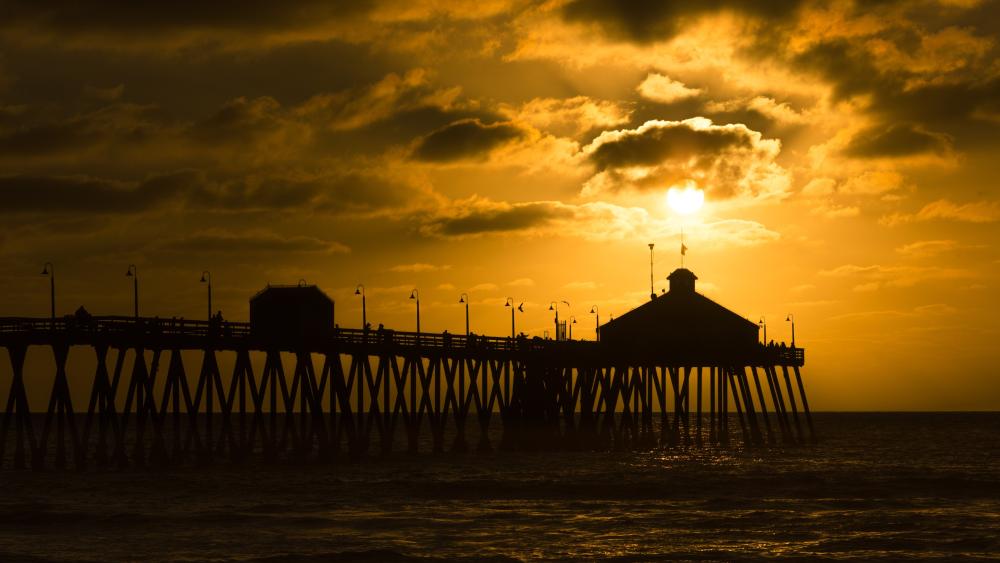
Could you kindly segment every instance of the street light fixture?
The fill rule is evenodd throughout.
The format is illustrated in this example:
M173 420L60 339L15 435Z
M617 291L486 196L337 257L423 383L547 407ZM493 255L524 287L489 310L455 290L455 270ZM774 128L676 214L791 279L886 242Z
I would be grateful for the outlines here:
M417 289L413 289L410 296L410 300L415 300L416 304L416 331L419 336L421 331L420 326L420 303L419 292Z
M466 337L470 336L469 310L469 299L467 293L462 293L460 297L459 303L465 305L465 317Z
M764 316L761 316L760 321L759 319L758 326L760 326L763 330L763 344L766 346L768 342L767 340L766 327L766 321Z
M577 322L574 315L570 317L569 326L569 340L573 340L572 335L572 329L573 329L572 325L577 323Z
M595 326L595 337L597 342L601 341L600 340L600 336L599 327L600 326L599 319L599 313L598 306L596 305L591 308L590 313L596 315Z
M54 265L50 262L46 262L43 266L43 270L40 275L46 275L50 277L50 308L51 318L54 322L56 316L55 309L55 292L54 269Z
M212 281L211 274L208 270L203 271L201 276L200 283L207 283L207 296L208 316L208 320L211 321L212 319Z
M138 281L137 268L134 264L130 264L125 277L130 277L133 279L134 299L134 318L138 321L139 315L139 304Z
M511 307L511 337L512 339L516 337L515 324L515 309L518 311L523 313L523 302L516 307L514 307L514 300L510 297L506 297L505 307Z
M359 284L356 288L355 295L360 295L362 299L362 310L363 322L362 329L367 331L368 327L366 316L366 304L365 289L363 285Z

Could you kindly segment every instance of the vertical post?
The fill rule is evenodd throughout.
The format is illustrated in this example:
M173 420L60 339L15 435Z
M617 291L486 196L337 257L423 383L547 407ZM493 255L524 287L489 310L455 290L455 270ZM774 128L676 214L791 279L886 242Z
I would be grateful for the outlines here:
M767 413L765 398L759 379L759 376L757 370L757 366L753 365L751 369L760 405L761 415L764 421L767 433L769 443L774 444L774 434Z
M739 383L739 380L734 368L726 368L727 376L727 383L733 398L733 402L737 412L737 418L739 423L745 446L750 447L752 444L751 434L748 430L748 424L744 416L744 410L741 404L741 397L742 389Z
M697 390L696 413L696 441L698 445L702 445L702 368L700 365L697 369Z
M359 284L356 288L355 295L360 295L362 299L362 329L365 339L366 344L367 342L367 327L368 327L366 315L366 302L365 289L363 285Z
M421 328L420 325L420 301L419 292L417 289L413 289L410 296L410 300L415 300L416 306L416 324L417 342L419 345L420 339Z
M772 400L782 433L783 439L786 443L791 442L793 439L791 435L790 424L788 420L787 412L778 379L775 366L767 363L764 367L772 395Z
M130 277L133 279L134 299L134 318L138 321L139 315L138 278L137 271L135 264L130 264L127 270L126 277Z
M816 441L816 435L807 399L799 369L797 365L793 365L793 369L796 377L802 403L803 409L807 422L809 428L811 441Z
M43 267L42 275L48 275L50 279L50 317L53 322L52 326L53 330L55 326L54 322L56 317L55 308L55 282L54 267L51 262L46 262Z
M556 304L555 307L555 323L554 338L555 340L559 340L559 325L558 308L558 304Z
M651 292L650 296L652 300L656 298L654 287L653 259L654 256L653 251L654 247L654 243L649 243L648 245L650 252L650 288Z
M466 336L469 336L470 332L469 311L469 304L467 300L465 307L466 319Z
M728 409L728 372L727 368L720 367L718 372L719 388L719 393L718 397L720 402L720 440L723 445L728 445L729 424Z
M804 441L804 437L799 420L797 408L793 390L788 372L787 365L782 365L783 373L786 384L786 387L788 392L789 402L792 408L793 415L793 419L796 429L796 433L800 442Z
M716 408L717 404L716 399L716 367L711 365L709 375L709 403L710 407L709 420L709 439L710 443L715 443L717 435L716 432Z
M511 336L512 340L516 338L515 325L515 308L514 301L512 297L506 297L505 307L511 307Z

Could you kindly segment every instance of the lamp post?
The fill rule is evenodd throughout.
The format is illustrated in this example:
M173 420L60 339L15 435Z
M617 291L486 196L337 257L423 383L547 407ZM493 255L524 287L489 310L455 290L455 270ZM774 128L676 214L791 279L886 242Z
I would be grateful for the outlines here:
M469 310L469 298L467 293L462 293L459 302L460 304L464 303L465 307L465 319L466 337L470 336Z
M359 284L356 288L355 295L360 295L362 299L362 318L363 322L362 329L367 330L368 326L366 318L366 304L365 289L363 285Z
M40 275L48 275L50 278L50 310L51 318L54 322L56 317L55 308L55 293L54 270L54 265L50 262L46 262Z
M795 327L794 316L792 313L788 313L786 317L786 322L791 322L791 347L794 348L795 346Z
M212 288L211 273L207 270L202 272L200 283L207 283L207 296L208 316L208 320L211 321L212 319Z
M597 342L601 341L600 340L600 336L599 327L600 326L599 319L599 313L598 306L594 305L590 311L591 314L595 314L596 318L595 323L595 337Z
M129 264L126 277L130 277L133 279L134 299L134 318L138 321L139 315L139 301L137 267L133 264Z
M511 339L516 338L515 323L515 310L519 311L523 313L523 302L519 304L516 308L514 306L514 299L508 296L505 303L505 307L511 307Z
M572 329L573 329L572 325L577 323L575 316L571 316L568 325L569 323L569 340L573 340L572 335Z
M762 316L759 321L758 324L763 330L763 345L767 346L766 325L766 321L764 316Z
M420 302L419 293L417 289L413 289L410 296L410 300L415 300L416 304L416 331L419 336L421 331L420 326Z
M549 310L555 312L555 339L558 340L559 334L559 327L558 306L559 302L566 304L567 306L571 306L568 302L563 300L564 301L552 301L550 304Z

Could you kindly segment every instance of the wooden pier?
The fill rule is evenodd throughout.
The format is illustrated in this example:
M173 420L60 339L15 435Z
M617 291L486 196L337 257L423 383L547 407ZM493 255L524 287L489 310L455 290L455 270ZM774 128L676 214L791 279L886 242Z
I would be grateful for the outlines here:
M225 459L239 461L253 457L334 460L343 457L386 454L395 450L453 452L500 449L548 450L718 446L760 447L811 442L815 435L800 371L804 349L758 346L737 354L662 349L640 354L600 342L336 329L329 335L281 343L255 337L248 323L181 322L154 318L89 317L52 319L0 318L0 344L9 354L12 375L0 432L0 460L4 467L124 466L131 464L177 464ZM34 346L50 350L56 367L45 415L28 403L27 389L34 383L26 366L27 349ZM93 373L68 373L70 352L94 354L97 366ZM70 381L83 377L90 386L89 398L72 397ZM234 361L232 372L219 369L223 354Z

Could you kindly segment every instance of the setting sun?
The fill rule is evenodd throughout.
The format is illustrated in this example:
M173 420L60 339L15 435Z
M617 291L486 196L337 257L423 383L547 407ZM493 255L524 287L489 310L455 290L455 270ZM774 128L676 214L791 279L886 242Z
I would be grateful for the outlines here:
M704 203L704 192L690 184L683 188L673 187L668 190L667 195L667 202L671 209L680 214L685 215L690 215L700 210Z

